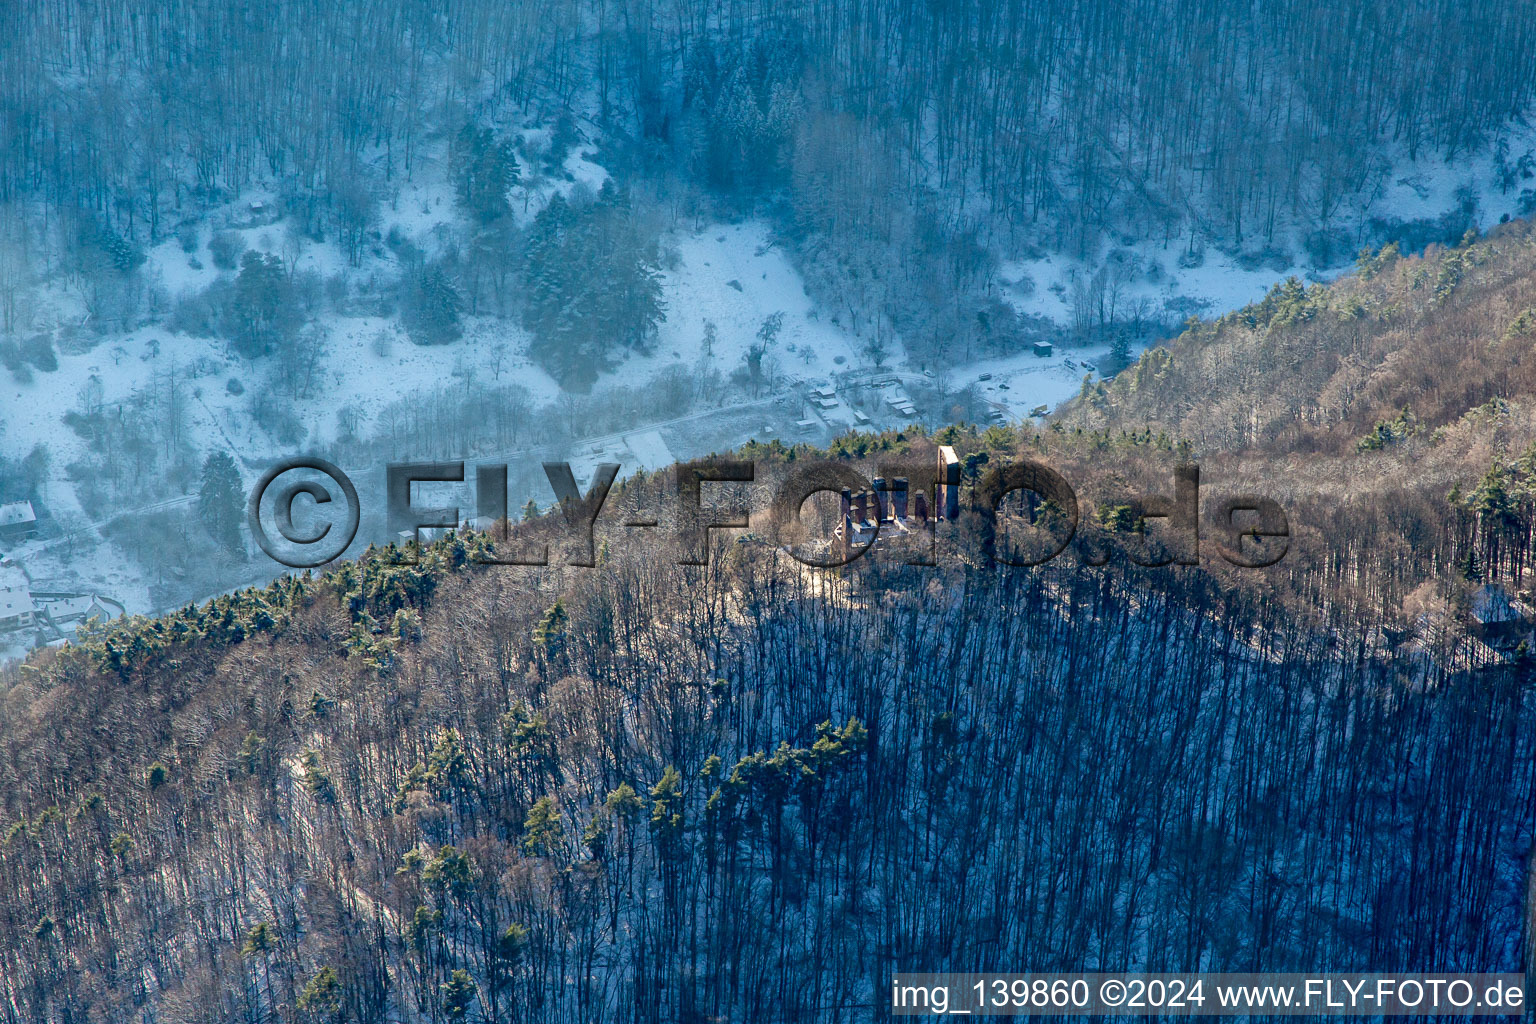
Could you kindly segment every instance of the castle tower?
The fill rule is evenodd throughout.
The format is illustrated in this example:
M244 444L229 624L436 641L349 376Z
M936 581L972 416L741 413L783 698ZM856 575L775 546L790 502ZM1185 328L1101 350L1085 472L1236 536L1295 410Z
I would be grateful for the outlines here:
M961 471L960 461L953 447L948 445L938 447L937 460L937 475L939 494L935 517L952 521L958 518Z

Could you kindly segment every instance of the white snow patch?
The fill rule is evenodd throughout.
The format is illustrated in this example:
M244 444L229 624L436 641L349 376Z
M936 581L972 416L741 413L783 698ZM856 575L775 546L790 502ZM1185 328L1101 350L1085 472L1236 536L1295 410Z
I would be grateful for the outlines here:
M758 220L732 225L713 224L696 233L671 236L682 262L677 270L664 273L664 300L668 313L651 356L631 356L618 372L631 381L646 378L670 362L696 366L702 361L726 374L745 365L746 354L767 318L776 312L784 314L782 327L764 360L776 363L782 374L796 380L854 368L858 361L854 341L837 326L820 317L800 278L783 253L771 244L768 226ZM710 354L703 352L706 320L716 324L717 336Z
M676 460L658 430L646 430L626 435L623 443L632 457L625 465L633 465L650 472L666 468Z

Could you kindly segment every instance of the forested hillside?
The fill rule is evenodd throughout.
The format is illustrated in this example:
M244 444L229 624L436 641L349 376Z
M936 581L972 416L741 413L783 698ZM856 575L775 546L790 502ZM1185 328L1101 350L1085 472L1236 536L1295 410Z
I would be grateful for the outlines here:
M1140 2L1055 8L984 4L626 3L383 3L362 20L342 6L298 0L251 7L149 0L111 6L56 0L7 8L0 101L11 142L0 163L0 199L37 195L66 210L94 213L127 235L167 231L166 216L194 195L271 175L342 222L363 212L353 194L411 169L422 142L444 129L442 109L537 103L585 112L690 162L713 183L752 191L797 178L798 202L857 217L860 204L837 201L850 188L873 200L885 179L929 189L949 205L973 190L1013 224L1059 215L1062 232L1113 225L1174 232L1196 211L1208 213L1221 235L1263 234L1281 213L1302 212L1322 226L1345 198L1374 185L1385 142L1419 150L1465 151L1526 107L1533 84L1530 62L1504 57L1530 50L1536 20L1526 4L1354 1L1321 9L1295 3Z
M1536 602L1536 231L1536 137L1526 123L1536 85L1536 8L1527 2L1139 0L1077 3L550 0L343 3L41 0L0 6L0 500L31 513L6 551L29 603L93 560L94 587L136 587L170 614L97 622L0 668L0 1024L861 1022L886 1019L894 970L1524 971L1532 967L1536 769L1536 663L1529 620L1478 618L1476 601ZM670 512L649 533L623 525L680 501L669 460L736 448L762 475L719 499L767 509L771 482L818 458L873 478L903 459L930 467L943 444L960 460L963 511L937 526L936 565L909 564L895 541L842 569L811 569L779 548L768 516L715 536L707 565L683 564ZM353 467L437 457L519 466L501 480L521 523L366 554L268 584L240 529L245 486L282 454L304 451ZM537 465L624 461L585 569L566 564ZM1000 544L1063 529L1069 502L1010 497L1000 522L976 506L1023 457L1049 465L1076 489L1072 543L1043 567L999 566ZM1285 556L1267 567L1238 566L1208 517L1234 493L1273 498L1286 517ZM1328 284L1291 277L1256 304L1202 321L1193 275L1331 274L1363 246L1354 272ZM1175 475L1199 464L1199 537L1176 538ZM486 564L529 542L553 544L555 568ZM1145 553L1197 540L1196 564L1148 566Z
M970 519L946 534L934 569L878 557L841 572L810 572L751 532L721 545L710 567L676 566L668 545L603 543L596 569L536 570L477 565L488 536L441 540L413 567L388 565L389 552L158 619L123 622L63 651L44 651L0 680L0 789L5 795L0 912L5 1020L65 1018L196 1020L856 1021L884 1018L886 976L895 969L1229 969L1525 969L1536 756L1529 659L1467 665L1449 646L1430 674L1404 673L1378 616L1333 581L1338 568L1305 536L1278 578L1220 568L1137 570L1123 555L1138 542L1098 494L1139 475L1154 481L1190 448L1157 436L1056 429L947 430L975 480L1020 453L1043 457L1082 484L1086 533L1115 547L1108 569L1085 569L1071 553L1042 570L987 566ZM930 456L930 439L887 435L840 442L835 458ZM671 487L668 474L627 486L617 500L631 510ZM770 444L748 452L768 467L811 454Z
M1403 258L1394 245L1360 254L1357 272L1327 287L1286 281L1260 303L1190 328L1108 382L1085 382L1081 395L1057 416L1057 429L1107 438L1157 434L1182 439L1207 472L1250 486L1295 508L1303 551L1326 581L1303 585L1334 601L1351 594L1380 616L1418 619L1431 592L1457 606L1467 585L1492 579L1528 590L1536 561L1536 237L1528 223L1511 223L1481 238L1469 234L1460 245Z
M0 12L0 205L8 288L28 280L19 263L44 249L69 272L111 281L143 261L142 248L196 229L201 214L257 186L302 236L340 239L352 262L402 196L402 186L442 159L443 142L465 132L480 145L460 200L489 228L510 186L554 174L572 144L593 142L622 182L641 181L682 206L769 213L793 238L811 287L836 308L840 292L856 320L881 318L929 355L973 317L943 318L988 291L1003 253L1097 255L1101 245L1177 244L1196 266L1208 245L1284 268L1302 254L1316 267L1333 266L1366 240L1442 241L1476 219L1477 195L1458 195L1426 219L1372 208L1406 161L1491 152L1492 189L1536 210L1536 154L1508 133L1532 100L1531 48L1536 19L1527 4L1357 1L1342 4L1174 2L1084 5L713 3L483 2L375 4L365 19L334 3L282 2L253 7L147 0L107 5L51 0ZM447 268L462 292L477 291L508 245L504 230L461 242L463 265Z

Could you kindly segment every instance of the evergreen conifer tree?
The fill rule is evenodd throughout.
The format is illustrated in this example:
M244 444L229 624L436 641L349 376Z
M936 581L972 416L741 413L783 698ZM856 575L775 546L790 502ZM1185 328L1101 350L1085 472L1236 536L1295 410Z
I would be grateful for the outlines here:
M202 469L198 501L199 512L210 535L227 550L238 553L244 551L239 527L242 511L241 481L238 469L232 457L226 451L213 451L206 457Z

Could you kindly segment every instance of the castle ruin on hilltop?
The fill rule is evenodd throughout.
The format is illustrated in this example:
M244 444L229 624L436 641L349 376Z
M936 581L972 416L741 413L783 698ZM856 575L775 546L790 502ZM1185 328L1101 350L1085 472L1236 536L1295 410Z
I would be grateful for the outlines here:
M834 544L844 560L851 560L879 541L882 534L888 539L913 535L923 531L933 531L939 520L952 521L958 517L961 474L960 460L953 447L947 445L938 447L936 455L935 491L931 509L929 492L923 486L911 492L908 477L874 478L871 488L856 493L848 487L841 489L841 521L834 533Z

